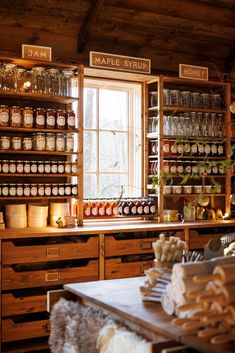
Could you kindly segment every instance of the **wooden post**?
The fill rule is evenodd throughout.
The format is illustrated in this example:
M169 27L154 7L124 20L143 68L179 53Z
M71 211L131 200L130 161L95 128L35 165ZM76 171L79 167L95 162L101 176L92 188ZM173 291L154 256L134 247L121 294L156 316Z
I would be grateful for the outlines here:
M105 235L103 234L99 234L99 280L104 280L105 278Z

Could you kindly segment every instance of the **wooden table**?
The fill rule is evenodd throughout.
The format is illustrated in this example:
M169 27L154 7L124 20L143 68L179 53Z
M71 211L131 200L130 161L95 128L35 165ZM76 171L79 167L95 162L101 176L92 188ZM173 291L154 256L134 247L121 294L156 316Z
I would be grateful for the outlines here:
M170 324L172 317L164 313L160 304L148 302L143 302L140 295L139 287L144 281L144 277L137 277L135 278L130 278L90 282L64 285L64 289L69 292L75 294L82 303L90 305L94 305L103 310L110 313L120 321L127 325L150 340L156 340L160 341L173 340L180 342L203 353L235 353L235 345L212 346L207 340L198 338L195 334L185 332L179 327L174 327Z

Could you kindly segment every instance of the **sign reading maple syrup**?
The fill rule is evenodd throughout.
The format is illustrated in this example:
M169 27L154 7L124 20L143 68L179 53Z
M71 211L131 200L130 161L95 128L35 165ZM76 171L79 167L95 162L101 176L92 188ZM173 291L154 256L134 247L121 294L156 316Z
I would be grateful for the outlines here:
M97 52L91 51L90 54L90 66L99 68L116 70L121 71L125 71L146 74L150 74L151 72L151 60L143 58L132 57L106 53Z
M179 64L179 77L183 78L199 80L208 81L208 69L207 67L195 66L193 65Z
M51 61L52 59L52 48L50 47L38 46L23 44L22 47L22 58L27 59L37 60L44 61Z

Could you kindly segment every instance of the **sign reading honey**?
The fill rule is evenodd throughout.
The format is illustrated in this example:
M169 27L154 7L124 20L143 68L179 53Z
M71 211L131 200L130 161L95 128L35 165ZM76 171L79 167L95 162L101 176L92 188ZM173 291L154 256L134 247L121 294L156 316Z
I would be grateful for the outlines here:
M146 74L150 74L151 72L151 60L143 58L132 57L106 53L95 52L91 51L90 54L90 66L99 68L116 70L121 71L125 71Z
M179 64L179 77L188 79L192 79L199 80L208 81L208 69L207 67L195 66L193 65Z
M44 61L51 61L52 59L52 48L50 47L38 46L22 44L22 58L27 59L37 60Z

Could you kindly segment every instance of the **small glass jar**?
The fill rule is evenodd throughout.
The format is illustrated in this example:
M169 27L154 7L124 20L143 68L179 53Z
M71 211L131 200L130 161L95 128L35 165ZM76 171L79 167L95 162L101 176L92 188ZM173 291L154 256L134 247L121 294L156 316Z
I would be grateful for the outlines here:
M46 93L46 71L44 67L34 67L32 71L33 75L33 89L32 89L34 93L38 93L42 94Z
M15 91L16 85L16 65L11 63L5 63L4 65L3 63L2 78L2 89L4 90L8 90Z
M16 196L16 184L10 184L9 187L9 196L13 196L12 197Z
M1 150L10 150L11 142L10 137L8 136L1 136L0 143Z
M71 168L71 163L69 162L65 162L64 168L65 174L71 174L72 166Z
M44 184L38 184L38 192L37 190L38 196L44 196L45 193L44 188Z
M65 170L64 162L58 162L58 173L60 174L64 174Z
M23 193L25 197L26 195L26 197L30 196L31 189L30 188L30 184L24 184L24 192Z
M58 163L55 161L53 161L51 165L51 173L56 174L57 174L58 170Z
M67 196L71 196L72 190L71 184L65 184L65 195Z
M22 121L21 108L18 106L12 106L10 110L10 126L16 128L18 128L22 126Z
M72 70L63 70L61 74L61 95L66 96L72 96L73 82L74 74Z
M15 77L16 75L15 82L15 88L17 92L24 92L25 90L25 83L27 80L27 73L25 69L20 67L17 67L15 70Z
M47 70L47 85L46 83L47 89L47 93L50 94L55 95L59 95L60 93L60 77L59 70L54 68L51 68Z
M40 174L44 174L45 168L44 161L38 161L38 173Z
M9 173L14 174L16 173L16 161L14 160L10 160L9 163Z
M35 114L35 127L39 129L41 129L45 128L45 110L42 108L37 108Z
M0 105L0 125L1 127L5 127L9 126L9 109L7 105Z
M65 150L65 139L64 134L59 133L57 134L56 135L56 151L64 152Z
M25 128L33 128L33 121L34 123L33 115L33 111L32 107L25 107L23 110L23 117L22 126Z
M2 184L2 191L1 192L2 196L6 197L9 196L9 185L7 184Z
M51 163L49 162L45 162L44 167L44 171L46 174L50 174L51 172Z
M73 163L72 162L71 169L72 174L77 174L78 170L78 168L77 163Z
M55 134L53 133L47 133L46 136L46 151L55 151Z
M169 106L170 104L170 89L163 89L163 99L164 105Z
M12 150L21 150L22 148L22 137L13 137L12 140L12 144L11 142L12 148Z
M16 187L16 195L21 197L22 195L23 197L24 192L23 185L21 184L17 184Z
M66 128L66 115L65 111L64 111L60 109L58 109L56 113L56 128L60 130L65 130Z
M64 184L59 184L58 187L58 195L60 196L64 196L65 192L65 189Z
M73 196L77 196L78 194L78 189L77 185L73 184L71 189L72 193L71 191L72 195Z
M22 174L24 171L24 162L22 161L16 161L16 169L17 173Z
M202 108L205 109L210 109L211 107L211 97L209 93L203 93L201 94L202 102Z
M45 151L46 146L46 142L45 133L36 133L35 136L35 150L38 151Z
M191 92L189 91L181 91L181 106L188 107L192 106L191 105Z
M30 162L28 161L24 161L24 173L26 174L30 173Z
M220 94L211 94L211 109L220 110L222 107L222 99Z
M31 184L30 187L30 195L33 196L37 196L38 190L37 184Z
M45 186L44 190L45 196L51 196L51 184L45 184Z
M170 90L170 105L177 106L181 105L180 104L180 91L178 90Z
M75 120L75 112L73 110L69 110L66 115L67 119L66 118L67 122L67 129L70 130L74 130L76 125Z
M55 116L55 111L52 109L47 109L46 112L46 128L49 129L55 129L56 125L55 124L56 119Z
M32 137L24 137L22 141L22 149L28 151L33 150L33 141Z
M32 174L36 174L38 170L37 165L37 161L31 161L30 164L30 171Z
M66 137L66 145L65 150L68 152L73 152L74 150L74 138L73 134L67 134Z
M58 196L58 185L56 184L52 184L52 188L51 192L53 196Z
M192 92L191 95L191 106L194 108L201 108L202 103L201 94L200 92Z
M2 173L8 174L9 172L9 160L3 160L2 163Z

